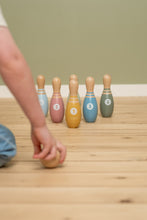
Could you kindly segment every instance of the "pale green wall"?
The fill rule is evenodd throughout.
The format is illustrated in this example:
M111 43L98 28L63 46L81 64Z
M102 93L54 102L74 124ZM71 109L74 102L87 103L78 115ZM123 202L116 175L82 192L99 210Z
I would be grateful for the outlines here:
M87 75L92 75L95 79L96 83L102 83L102 76L106 73L112 74L112 82L121 84L136 83L147 83L147 0L0 0L1 5L11 31L18 45L31 68L34 78L39 74L45 74L47 79L46 83L51 85L51 79L55 76L61 77L63 83L67 83L70 73L77 73L81 84L83 84Z

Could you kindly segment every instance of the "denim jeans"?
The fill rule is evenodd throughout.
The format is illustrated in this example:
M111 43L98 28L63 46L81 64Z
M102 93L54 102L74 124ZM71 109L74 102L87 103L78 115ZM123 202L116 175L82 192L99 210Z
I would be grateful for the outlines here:
M16 155L16 147L15 138L13 134L9 129L4 126L0 124L0 167L4 166L7 162L9 162L12 158L13 157Z

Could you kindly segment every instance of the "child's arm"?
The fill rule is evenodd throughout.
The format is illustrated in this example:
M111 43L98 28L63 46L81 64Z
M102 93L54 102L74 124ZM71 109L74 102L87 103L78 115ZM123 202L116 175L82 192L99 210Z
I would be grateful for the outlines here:
M58 147L55 140L48 130L45 122L45 118L42 111L41 107L39 103L31 72L24 58L15 43L7 27L0 27L0 73L4 81L11 91L15 97L25 113L29 120L31 124L32 130L32 139L34 146L34 158L41 158L52 159L56 154L56 150ZM65 158L66 151L64 146L60 143L61 161L62 163ZM41 143L43 145L43 149L41 152Z

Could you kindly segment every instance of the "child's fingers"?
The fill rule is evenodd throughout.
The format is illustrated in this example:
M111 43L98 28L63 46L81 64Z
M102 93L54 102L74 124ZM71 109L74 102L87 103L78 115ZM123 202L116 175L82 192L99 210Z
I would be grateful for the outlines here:
M48 146L44 146L42 150L39 154L35 155L34 155L36 159L44 159L50 152L50 147Z
M58 141L57 142L57 149L60 153L60 163L63 163L65 159L66 155L66 147L63 145Z
M50 152L44 159L45 160L51 160L55 158L56 157L57 149L55 146L53 147L52 148Z

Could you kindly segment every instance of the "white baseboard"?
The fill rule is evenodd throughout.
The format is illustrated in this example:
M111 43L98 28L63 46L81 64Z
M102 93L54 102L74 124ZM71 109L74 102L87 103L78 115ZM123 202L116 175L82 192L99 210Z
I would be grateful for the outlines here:
M147 96L147 84L119 84L121 85L117 84L115 85L111 85L111 90L114 97L121 97L126 96L124 97L143 96ZM6 86L0 86L0 98L12 98L13 96L9 90ZM67 97L69 93L69 89L68 85L62 85L61 88L61 93L62 97ZM101 96L103 89L103 85L97 85L96 83L94 91L96 96ZM80 97L84 97L86 93L86 86L84 85L79 85L79 93ZM49 86L45 86L45 89L48 97L51 97L53 92L52 87L51 85L47 85ZM37 90L37 85L36 88Z

